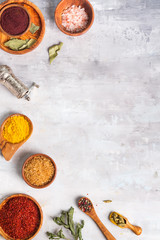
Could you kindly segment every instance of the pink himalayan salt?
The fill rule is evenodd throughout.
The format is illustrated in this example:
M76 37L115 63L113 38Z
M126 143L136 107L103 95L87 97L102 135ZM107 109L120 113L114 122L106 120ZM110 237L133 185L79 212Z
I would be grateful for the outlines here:
M68 31L73 33L80 32L85 29L88 23L89 18L87 13L86 13L85 9L80 6L78 6L72 5L72 6L64 10L62 14L62 24L64 28Z

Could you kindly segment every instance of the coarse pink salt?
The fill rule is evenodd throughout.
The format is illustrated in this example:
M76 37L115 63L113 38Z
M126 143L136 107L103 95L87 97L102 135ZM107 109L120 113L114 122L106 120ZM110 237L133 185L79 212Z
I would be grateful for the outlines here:
M86 13L85 9L80 6L72 5L72 6L64 10L62 14L62 26L68 31L73 33L80 32L86 28L89 20L88 14Z

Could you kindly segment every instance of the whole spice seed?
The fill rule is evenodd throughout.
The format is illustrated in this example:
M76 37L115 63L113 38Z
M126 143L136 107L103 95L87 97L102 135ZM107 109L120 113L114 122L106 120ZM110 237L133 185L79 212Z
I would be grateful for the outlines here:
M84 212L90 212L92 208L92 204L90 200L87 198L83 198L79 200L78 205L80 209Z
M40 213L37 205L30 199L26 197L21 196L19 197L14 197L7 201L7 203L0 210L0 225L6 234L10 236L11 238L16 239L27 239L35 234L39 226L40 222Z
M3 129L3 135L4 139L11 143L18 143L26 139L29 135L30 131L30 127L29 123L24 116L18 115L14 115L16 116L11 116L6 122Z
M43 186L49 183L53 178L55 173L55 169L53 164L51 160L48 158L42 155L39 155L34 157L27 162L24 167L24 175L25 177L32 185L37 186Z
M11 7L3 11L0 22L2 29L9 34L14 36L19 35L26 31L27 28L29 24L29 18L28 14L26 10L20 7L15 7Z
M104 203L111 203L113 201L111 200L103 200Z
M110 214L110 220L114 222L117 226L121 227L125 227L126 223L126 221L122 216L121 217L118 213L114 212Z

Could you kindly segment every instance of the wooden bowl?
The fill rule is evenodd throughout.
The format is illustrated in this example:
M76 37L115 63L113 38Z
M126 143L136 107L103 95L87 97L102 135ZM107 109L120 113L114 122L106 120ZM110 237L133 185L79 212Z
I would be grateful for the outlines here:
M20 39L24 40L29 39L34 39L37 41L29 48L17 51L13 50L8 47L4 45L10 38L9 36L5 34L0 30L0 48L6 52L11 54L20 55L28 53L32 51L39 46L43 39L45 32L45 22L44 17L41 11L36 5L31 2L27 0L6 0L6 1L0 4L0 13L5 6L10 6L14 4L18 4L18 6L23 6L28 11L31 21L31 23L34 23L35 25L40 27L38 31L36 31L33 35L29 30L18 39Z
M31 24L31 19L29 14L26 8L22 6L19 4L8 4L10 5L6 5L0 12L0 19L1 21L1 17L3 13L6 9L8 9L12 7L17 7L21 8L26 11L27 15L28 15L29 21L28 26L25 31L18 35L12 35L8 33L2 28L1 23L0 26L0 31L1 31L8 36L12 38L16 38L21 36L25 34L30 28Z
M79 36L83 34L89 30L93 23L94 19L94 10L91 4L88 0L62 0L58 5L55 11L55 21L58 28L64 33L71 36ZM73 33L66 30L62 25L62 17L61 17L64 10L72 6L73 5L80 6L84 8L87 13L89 17L89 21L86 28L80 32Z
M57 172L57 168L55 163L54 160L47 155L39 153L37 154L31 155L30 157L26 159L23 165L22 170L22 176L25 182L30 186L34 188L40 189L48 187L51 183L52 184L56 177ZM33 157L37 157L35 156L43 156L49 159L52 163L54 167L55 171L52 179L51 180L51 181L44 185L40 186L38 186L31 184L25 176L24 171L25 167L29 160L30 161Z
M16 113L17 114L13 114L9 116L9 117L5 119L0 128L0 148L5 159L8 161L12 158L16 151L29 139L33 131L33 125L30 119L26 116L22 114ZM16 116L22 116L29 122L30 128L30 133L28 137L19 143L12 143L6 141L8 140L4 139L3 134L3 129L5 125L5 124L10 117L14 116L18 115Z
M40 216L40 221L39 226L37 230L32 237L25 239L26 240L30 240L32 239L37 235L41 228L43 223L43 213L41 207L37 201L35 199L28 195L24 194L16 194L12 195L4 200L0 205L0 210L7 202L7 201L11 199L11 198L18 197L26 197L30 199L35 203L39 210ZM1 227L0 228L0 235L1 235L7 240L14 240L14 239L10 237L5 233Z

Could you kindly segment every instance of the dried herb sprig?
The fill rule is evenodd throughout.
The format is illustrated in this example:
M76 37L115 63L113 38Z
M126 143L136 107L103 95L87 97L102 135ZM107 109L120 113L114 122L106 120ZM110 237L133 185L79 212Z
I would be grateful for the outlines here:
M55 234L48 232L47 233L47 234L50 240L51 239L58 239L56 240L60 239L63 239L68 240L70 239L67 239L63 233L63 230L62 229L60 230Z
M79 223L75 224L73 220L74 210L74 208L72 207L68 210L70 211L62 211L62 212L60 216L61 217L57 217L53 218L53 221L57 224L64 227L65 228L69 230L71 234L74 238L74 240L83 240L82 235L82 230L84 226L84 222L82 219L81 223ZM62 229L56 234L55 234L47 232L47 234L49 237L49 239L64 239L68 240L63 233Z

